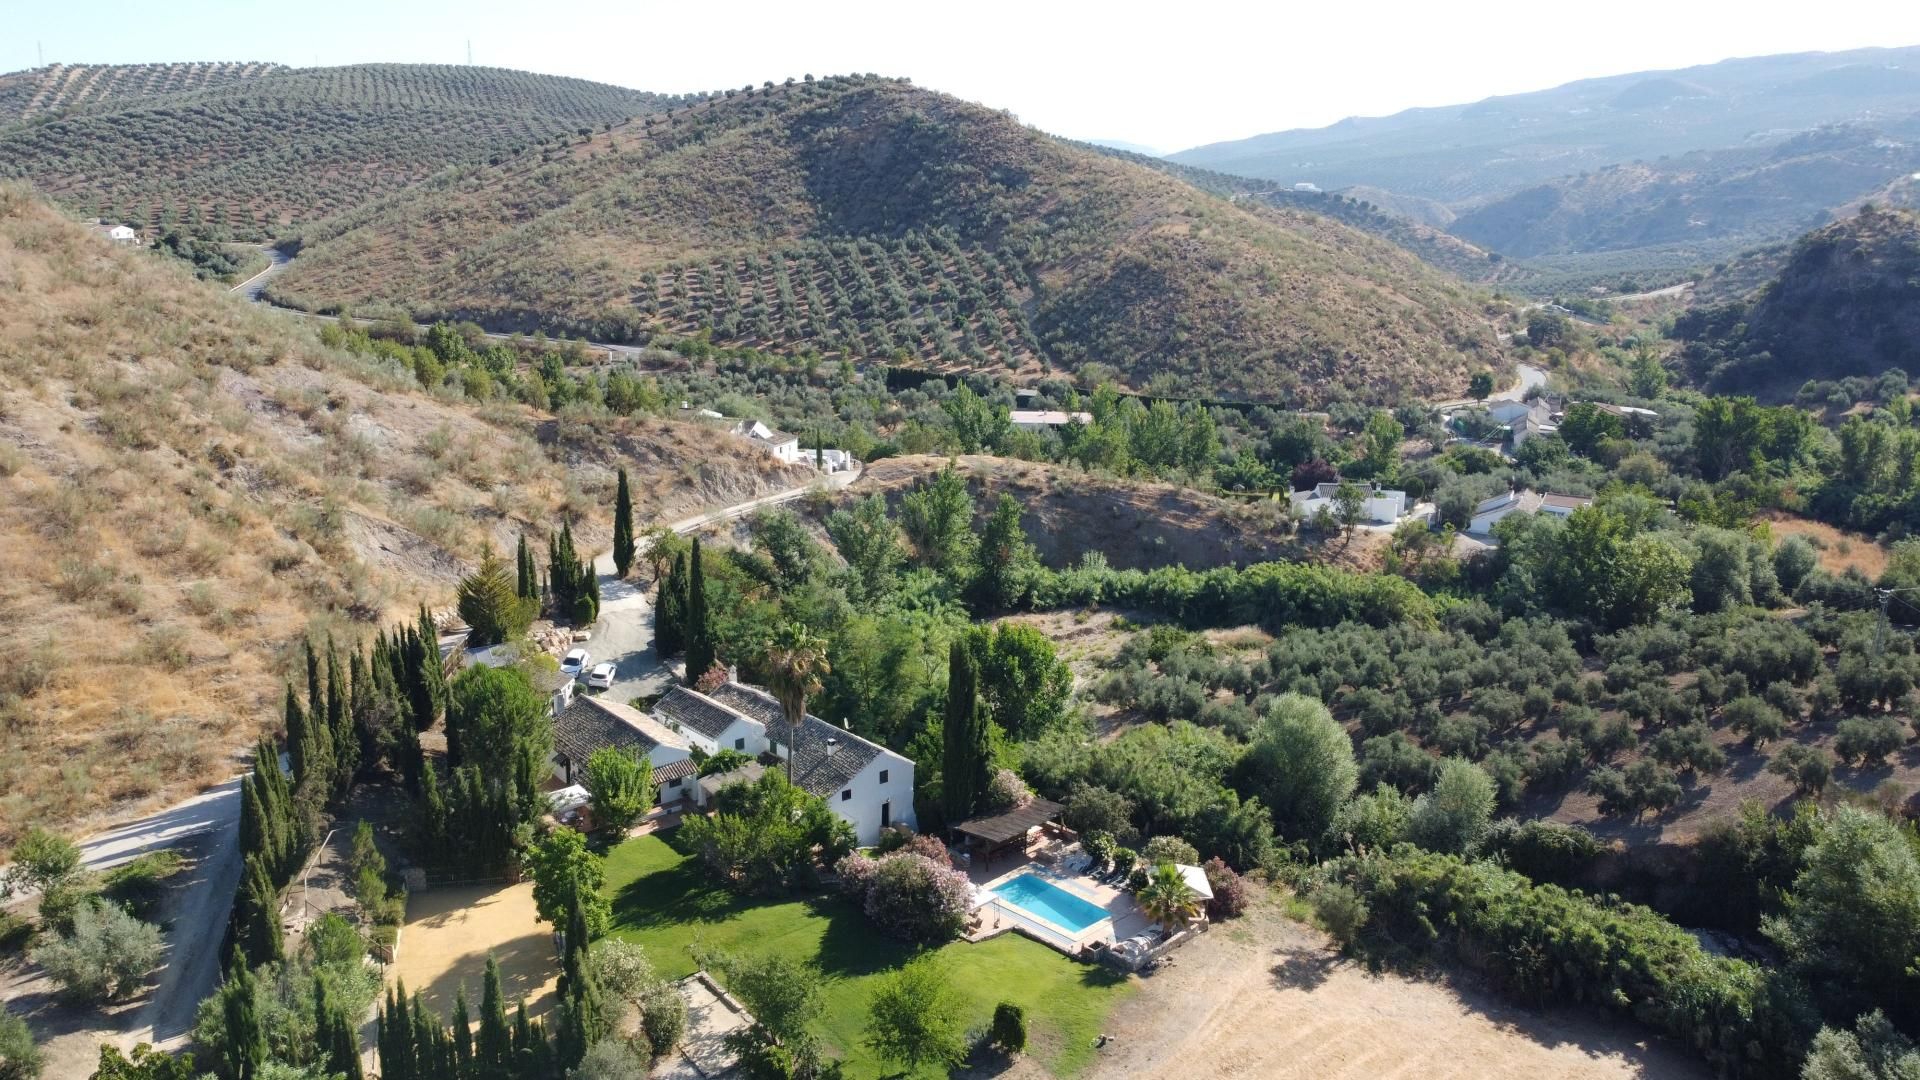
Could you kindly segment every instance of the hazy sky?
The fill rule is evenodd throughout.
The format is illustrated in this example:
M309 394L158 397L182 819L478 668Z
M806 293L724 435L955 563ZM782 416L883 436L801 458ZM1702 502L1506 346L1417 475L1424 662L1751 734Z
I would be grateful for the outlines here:
M1227 138L1548 87L1579 78L1780 52L1920 44L1920 3L1913 0L1748 0L1610 0L1606 3L1254 0L1244 3L1072 4L1041 0L767 2L763 0L544 0L535 4L474 0L340 0L300 3L223 0L5 0L0 9L0 71L49 62L117 63L225 59L325 65L372 61L464 63L470 38L475 63L570 75L662 92L711 90L812 73L871 72L894 75L1015 113L1026 122L1071 137L1129 140L1169 151Z

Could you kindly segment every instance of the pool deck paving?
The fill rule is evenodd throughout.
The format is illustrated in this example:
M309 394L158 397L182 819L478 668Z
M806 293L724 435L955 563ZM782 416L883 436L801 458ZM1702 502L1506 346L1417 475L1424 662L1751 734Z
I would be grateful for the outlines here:
M1069 868L1079 854L1076 845L1063 857L1050 861L1036 856L1036 852L1023 853L1020 857L998 859L989 867L968 867L969 876L978 893L986 894L1028 872L1108 913L1106 917L1076 932L997 895L979 907L982 935L990 935L1006 927L1021 926L1070 955L1089 942L1102 941L1110 944L1150 929L1153 925L1125 890Z

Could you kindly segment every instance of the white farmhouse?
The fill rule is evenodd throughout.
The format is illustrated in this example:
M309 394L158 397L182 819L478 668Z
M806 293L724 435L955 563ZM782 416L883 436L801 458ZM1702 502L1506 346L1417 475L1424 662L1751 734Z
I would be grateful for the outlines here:
M1016 429L1027 431L1038 431L1075 424L1090 425L1093 420L1092 413L1081 411L1015 409L1010 411L1009 420Z
M1546 513L1565 518L1578 508L1592 504L1593 498L1552 493L1537 493L1527 489L1515 489L1483 501L1475 509L1467 532L1477 535L1488 535L1497 522L1514 513Z
M123 224L113 226L107 230L106 234L113 243L125 245L134 245L139 243L139 235L135 230Z
M732 427L732 433L742 437L773 454L781 462L790 464L799 461L799 437L781 432L757 420L744 420Z
M644 712L605 698L578 696L554 720L553 776L564 785L578 784L584 779L587 762L594 751L607 747L626 749L650 762L661 803L669 803L686 797L695 787L697 767L691 758L690 743L684 736Z
M1361 521L1377 524L1390 524L1398 521L1407 513L1408 501L1405 491L1383 489L1376 483L1359 487L1363 497ZM1335 497L1341 484L1332 482L1323 482L1309 490L1290 493L1290 505L1297 516L1308 519L1315 518L1323 508L1337 519L1339 510Z
M770 752L782 760L793 757L793 783L826 801L830 808L853 825L860 845L877 844L881 830L896 823L916 826L913 808L914 764L911 760L809 713L796 734L790 732L779 700L764 690L731 680L706 694L675 686L654 705L654 717L676 728L679 735L709 754L730 748L756 757ZM704 803L704 792L692 796Z

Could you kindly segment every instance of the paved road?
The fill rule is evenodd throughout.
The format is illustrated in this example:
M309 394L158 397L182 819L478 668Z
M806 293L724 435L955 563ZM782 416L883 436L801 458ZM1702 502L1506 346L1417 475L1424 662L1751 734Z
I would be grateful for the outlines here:
M1520 362L1517 366L1519 378L1514 385L1490 395L1487 401L1520 401L1525 399L1527 393L1535 387L1544 387L1549 376L1546 370ZM1432 403L1433 408L1443 410L1463 407L1483 403L1471 398L1456 398Z
M261 250L269 257L270 265L246 280L232 287L228 292L241 294L248 301L260 301L264 289L270 278L290 263L292 258L276 247L262 245Z
M600 576L602 606L587 647L595 663L611 660L616 664L617 677L607 696L621 703L665 691L675 674L653 649L653 615L646 591L640 586L617 578L610 551L595 559L595 568ZM684 534L713 523L738 517L759 509L797 500L813 490L842 488L859 477L859 470L829 476L813 483L686 518L669 526L674 532Z

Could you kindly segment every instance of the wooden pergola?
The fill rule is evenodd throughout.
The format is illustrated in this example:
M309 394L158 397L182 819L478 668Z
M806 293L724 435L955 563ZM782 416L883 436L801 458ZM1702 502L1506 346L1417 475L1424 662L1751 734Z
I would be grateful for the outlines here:
M1036 797L1018 807L1000 814L978 816L952 826L950 832L967 837L972 848L983 851L980 864L984 868L998 855L1017 844L1024 848L1026 837L1035 828L1056 820L1062 815L1064 808L1061 804Z

